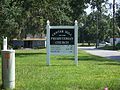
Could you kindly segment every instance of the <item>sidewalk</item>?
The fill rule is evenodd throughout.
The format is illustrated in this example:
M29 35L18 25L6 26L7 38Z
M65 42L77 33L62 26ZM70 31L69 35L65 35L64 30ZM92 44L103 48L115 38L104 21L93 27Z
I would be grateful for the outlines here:
M94 55L104 57L110 59L119 60L120 62L120 52L111 50L103 50L97 49L94 47L77 47L80 49L86 51L86 52L91 54Z

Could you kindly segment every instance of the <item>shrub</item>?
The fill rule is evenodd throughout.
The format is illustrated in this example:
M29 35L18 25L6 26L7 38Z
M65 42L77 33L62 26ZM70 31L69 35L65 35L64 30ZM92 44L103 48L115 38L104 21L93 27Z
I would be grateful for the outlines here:
M117 43L116 46L117 49L120 49L120 43Z
M14 46L13 49L21 49L21 46Z

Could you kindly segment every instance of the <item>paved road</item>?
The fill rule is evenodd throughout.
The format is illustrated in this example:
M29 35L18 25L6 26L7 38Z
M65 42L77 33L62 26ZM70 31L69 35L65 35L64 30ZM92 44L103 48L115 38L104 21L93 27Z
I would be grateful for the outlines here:
M103 50L97 49L94 47L79 47L79 49L86 51L86 52L91 54L94 55L108 58L109 59L120 60L120 52L111 50Z

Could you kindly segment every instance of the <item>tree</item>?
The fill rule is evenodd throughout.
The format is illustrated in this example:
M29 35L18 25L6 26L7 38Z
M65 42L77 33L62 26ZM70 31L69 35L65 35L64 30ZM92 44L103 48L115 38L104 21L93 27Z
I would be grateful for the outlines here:
M115 16L117 24L120 29L120 8L116 13L116 18Z
M11 39L15 37L19 38L20 37L25 37L25 35L29 33L34 35L37 33L43 33L46 23L46 21L49 19L51 23L51 24L58 25L72 24L75 19L81 20L81 16L84 11L83 9L87 7L86 6L85 4L89 2L89 0L81 0L83 1L77 0L1 0L1 12L2 12L0 15L1 15L0 19L1 17L0 25L1 23L1 31L0 29L1 35L6 36L8 37L8 35ZM3 29L6 29L4 33Z
M50 19L51 25L73 25L74 21L74 20L78 20L79 24L79 31L84 34L82 35L86 35L88 36L84 39L87 41L87 40L90 41L95 39L94 37L96 33L96 20L93 20L93 14L87 16L84 10L86 7L87 9L87 4L89 3L94 7L95 7L100 11L98 12L102 12L101 8L103 3L106 1L104 0L66 0L2 0L1 3L1 7L0 22L1 27L0 32L1 36L6 36L11 38L9 39L18 38L25 38L27 34L32 34L33 36L36 34L45 32L46 21ZM103 27L99 29L102 29L106 27ZM103 22L107 22L103 20L102 22ZM86 38L89 37L88 39ZM101 23L103 24L105 23ZM83 23L83 27L82 25ZM96 16L95 17L96 19Z
M112 18L111 20L110 16L108 16L103 13L102 14L101 13L102 17L99 21L99 25L102 26L98 28L98 33L96 29L97 29L97 23L96 25L97 21L98 13L99 12L96 11L92 12L88 15L84 15L83 19L84 17L84 21L83 23L82 21L83 25L81 28L81 34L80 32L81 40L84 35L84 41L89 43L90 44L92 42L96 42L97 34L98 34L100 42L101 41L108 41L108 40L112 35Z
M18 27L19 29L19 24L17 23L15 18L18 17L19 17L21 11L19 7L13 6L12 7L9 0L8 1L6 0L1 0L0 3L1 4L0 7L1 5L0 10L0 35L3 36L8 37L8 41L9 41L14 38L17 37L18 32L19 34L19 30Z

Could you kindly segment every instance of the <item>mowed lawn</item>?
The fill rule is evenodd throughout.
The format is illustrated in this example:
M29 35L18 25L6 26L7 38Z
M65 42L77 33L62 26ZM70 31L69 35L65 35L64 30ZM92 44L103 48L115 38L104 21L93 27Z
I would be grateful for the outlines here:
M108 87L108 90L120 90L120 62L103 58L95 56L90 55L86 53L83 51L79 50L79 64L77 67L74 63L74 57L72 56L51 56L51 66L47 66L46 63L46 51L47 50L43 49L35 50L16 50L16 86L15 90L104 90L105 87ZM1 74L0 75L0 84L1 82ZM1 61L0 64L1 66ZM0 72L1 73L1 69Z

